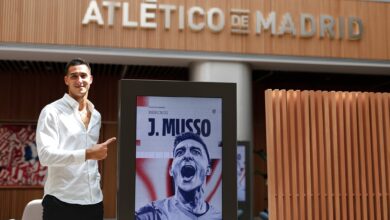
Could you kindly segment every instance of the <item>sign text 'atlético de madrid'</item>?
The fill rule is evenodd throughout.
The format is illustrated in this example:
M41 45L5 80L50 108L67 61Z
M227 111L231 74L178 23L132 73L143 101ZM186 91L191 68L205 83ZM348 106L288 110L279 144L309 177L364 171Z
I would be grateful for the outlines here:
M311 13L305 12L300 13L298 17L293 17L291 13L287 12L280 14L272 10L268 13L264 13L258 9L232 8L228 10L228 14L218 7L205 8L198 6L189 6L169 4L160 4L155 0L145 0L136 7L128 2L112 1L103 1L100 3L94 0L91 0L83 16L82 25L90 25L95 24L103 26L114 26L115 16L121 16L122 27L132 29L140 28L143 29L157 29L160 21L166 31L172 31L174 22L175 31L182 31L187 28L194 32L210 31L214 33L219 33L229 26L231 34L247 35L252 34L260 35L267 32L273 36L279 36L290 35L302 38L311 38L315 37L335 39L360 40L363 34L363 22L358 16L350 16L346 17L340 16L336 17L326 14L322 14L315 16Z

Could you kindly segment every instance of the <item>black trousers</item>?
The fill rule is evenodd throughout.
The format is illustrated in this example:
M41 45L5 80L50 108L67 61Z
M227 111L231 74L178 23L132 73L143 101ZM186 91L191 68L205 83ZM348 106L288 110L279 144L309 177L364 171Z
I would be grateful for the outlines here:
M42 202L43 208L43 220L103 220L103 202L97 203L98 204L86 205L72 204L64 202L51 195L45 195L45 196Z

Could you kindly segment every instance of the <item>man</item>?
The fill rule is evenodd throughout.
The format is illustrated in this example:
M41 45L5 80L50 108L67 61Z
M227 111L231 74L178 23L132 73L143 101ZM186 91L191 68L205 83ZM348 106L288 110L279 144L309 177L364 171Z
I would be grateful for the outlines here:
M117 138L113 137L103 143L97 144L101 122L101 116L92 103L88 99L88 92L93 81L89 64L85 61L81 59L73 59L66 66L64 80L68 88L68 92L60 99L44 107L40 114L37 127L36 138L39 159L41 164L48 167L47 179L44 188L44 197L42 202L43 208L43 220L73 219L80 219L103 220L103 197L100 185L100 175L98 171L98 160L104 160L107 156L107 146Z
M181 220L218 220L222 219L222 214L207 202L205 200L204 190L206 183L206 176L211 174L210 157L206 146L202 139L197 135L190 132L186 132L176 137L174 142L173 155L173 161L169 172L175 183L175 195L165 199L154 201L139 209L136 213L136 218L139 220Z

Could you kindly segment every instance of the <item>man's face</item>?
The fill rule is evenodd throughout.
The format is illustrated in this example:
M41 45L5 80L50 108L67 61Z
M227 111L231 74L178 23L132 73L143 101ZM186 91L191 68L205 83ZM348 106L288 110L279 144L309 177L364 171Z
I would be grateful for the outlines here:
M83 97L87 94L93 79L90 71L87 65L77 65L75 66L70 66L67 74L64 78L65 83L68 87L68 91L70 96L76 99L82 98Z
M181 189L185 191L189 191L201 186L205 181L207 175L210 175L210 170L207 155L204 149L200 143L193 140L189 139L179 143L176 147L173 153L174 158L171 167L170 174L174 179L176 185Z

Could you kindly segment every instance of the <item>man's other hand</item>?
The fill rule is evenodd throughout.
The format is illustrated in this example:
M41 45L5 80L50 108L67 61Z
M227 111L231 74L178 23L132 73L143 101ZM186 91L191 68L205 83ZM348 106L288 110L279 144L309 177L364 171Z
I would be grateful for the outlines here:
M116 137L114 137L107 139L105 142L98 144L95 145L90 148L86 149L86 160L90 160L88 159L95 160L102 160L106 158L107 157L107 153L108 145L113 142L116 141Z

